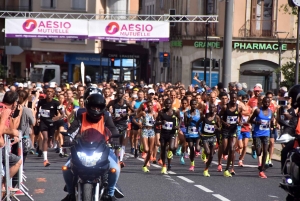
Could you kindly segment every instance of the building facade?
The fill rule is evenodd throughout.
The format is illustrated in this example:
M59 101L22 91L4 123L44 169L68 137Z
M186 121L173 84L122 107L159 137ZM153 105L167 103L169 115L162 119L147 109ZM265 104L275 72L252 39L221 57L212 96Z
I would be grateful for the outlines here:
M205 56L205 47L206 23L175 23L175 26L170 27L170 41L167 43L145 44L145 46L151 48L150 54L152 71L152 80L156 82L161 81L166 81L175 82L180 81L186 85L194 83L193 78L196 74L200 80L204 78L204 66L206 65L207 75L206 81L213 86L217 83L222 80L223 43L225 18L225 1L211 0L185 0L179 1L167 0L144 1L142 8L141 13L148 14L153 11L156 14L165 14L169 13L169 9L175 10L176 14L185 15L218 15L219 23L208 23L208 36L207 59L205 64L204 60ZM247 0L243 1L235 0L233 11L233 31L231 76L229 80L249 83L247 88L251 88L257 83L261 83L265 90L276 90L278 81L282 76L275 72L279 65L279 60L284 63L295 58L295 44L297 21L297 17L289 14L285 14L280 6L288 3L284 0ZM170 52L170 68L162 68L162 64L159 60L159 56L160 52ZM211 83L209 80L209 66L211 65ZM279 49L281 49L281 55L279 55Z
M23 38L4 38L4 31L0 32L1 49L8 45L20 46L24 51L19 55L15 55L9 56L8 69L8 77L25 79L26 68L30 71L30 67L37 63L50 62L61 65L61 72L68 72L68 80L73 82L80 80L80 62L86 62L86 73L92 75L92 79L99 77L95 81L109 77L115 79L120 79L121 75L126 80L138 79L140 75L135 72L141 72L140 68L147 65L147 54L145 49L142 50L134 44L118 41L112 41L108 42L99 40L79 39L68 39L36 38L31 39ZM0 0L0 4L1 10L14 11L48 12L55 13L80 13L85 14L89 13L102 14L137 14L139 10L139 1L137 0L65 0L61 1L57 0ZM5 29L5 19L1 17L0 22L1 29ZM130 69L130 67L135 67L135 69ZM109 57L113 54L114 58Z

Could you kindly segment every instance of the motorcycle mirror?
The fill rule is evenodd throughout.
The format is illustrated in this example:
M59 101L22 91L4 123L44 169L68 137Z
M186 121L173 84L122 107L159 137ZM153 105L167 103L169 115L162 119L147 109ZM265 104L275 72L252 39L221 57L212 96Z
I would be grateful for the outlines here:
M277 143L275 144L284 144L289 142L295 139L295 137L294 137L289 134L283 134L280 136L278 136L275 142Z

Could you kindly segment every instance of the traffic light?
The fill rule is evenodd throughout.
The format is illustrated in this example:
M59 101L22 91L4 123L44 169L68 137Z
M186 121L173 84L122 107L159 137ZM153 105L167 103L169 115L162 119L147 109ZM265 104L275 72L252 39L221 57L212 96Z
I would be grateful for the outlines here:
M115 59L113 58L110 59L111 63L111 66L114 67L114 63Z
M165 53L167 52L163 53L163 67L169 67L169 53Z

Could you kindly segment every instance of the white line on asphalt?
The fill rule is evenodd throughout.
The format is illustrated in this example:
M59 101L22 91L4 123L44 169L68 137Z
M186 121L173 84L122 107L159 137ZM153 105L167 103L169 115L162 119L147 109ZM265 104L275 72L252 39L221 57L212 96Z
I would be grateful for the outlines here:
M230 201L230 200L226 198L219 194L212 194L213 196L221 200L222 201Z
M151 166L158 168L161 168L161 166L155 164L151 164Z
M143 162L144 162L144 159L140 158L136 158L139 160Z
M196 185L194 186L208 193L212 193L213 191L201 185Z
M172 171L168 171L168 174L174 174L172 175L176 174L176 173Z
M255 165L244 165L244 167L256 168L259 166ZM212 163L218 165L218 162L214 161L212 161ZM233 165L236 167L238 167L238 165ZM222 165L223 165L223 164L222 163Z
M179 178L187 182L188 183L193 183L195 182L183 176L176 176Z

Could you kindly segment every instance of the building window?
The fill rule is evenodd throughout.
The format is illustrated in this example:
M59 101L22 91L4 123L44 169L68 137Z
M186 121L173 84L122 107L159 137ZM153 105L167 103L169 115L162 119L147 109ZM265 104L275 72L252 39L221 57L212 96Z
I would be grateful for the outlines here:
M41 6L42 8L51 9L55 9L56 7L57 1L55 0L41 0Z
M86 0L72 0L72 9L77 10L86 10Z
M275 27L275 20L273 20L273 10L274 0L252 0L251 19L251 36L258 37L269 37L274 35L273 31Z

